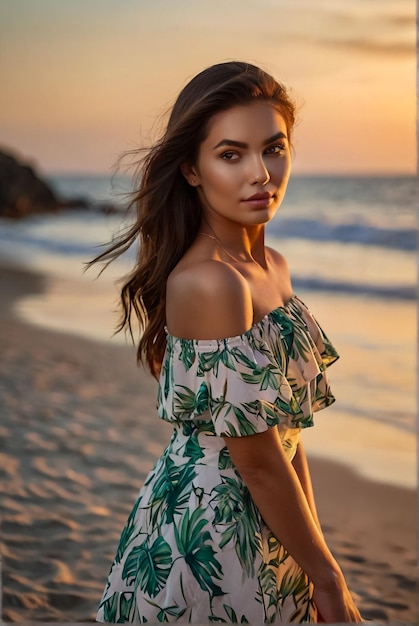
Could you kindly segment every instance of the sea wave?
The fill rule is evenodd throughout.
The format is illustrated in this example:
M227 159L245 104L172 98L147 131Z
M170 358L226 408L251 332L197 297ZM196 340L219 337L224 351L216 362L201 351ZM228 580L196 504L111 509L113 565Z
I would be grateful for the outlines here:
M418 234L416 229L410 228L383 228L361 223L349 223L331 224L319 219L294 218L284 218L273 222L269 226L269 232L274 236L284 238L302 238L315 241L330 241L342 243L356 243L368 246L379 246L383 248L390 248L407 251L416 251L418 246Z
M416 286L408 285L383 285L354 283L342 281L300 276L293 276L293 282L294 288L315 291L321 291L346 294L359 295L364 295L370 297L380 297L388 299L411 300L416 300L418 297L418 290Z

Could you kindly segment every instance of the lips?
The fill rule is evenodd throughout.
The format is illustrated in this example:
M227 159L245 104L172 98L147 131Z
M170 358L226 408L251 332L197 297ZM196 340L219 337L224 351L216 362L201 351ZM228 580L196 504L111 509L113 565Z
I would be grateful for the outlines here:
M245 201L253 201L264 200L268 200L271 198L271 194L268 192L264 192L262 193L258 193L251 196L245 199Z
M274 196L268 192L264 192L260 193L256 193L242 201L248 206L254 209L265 209L271 206L274 200Z

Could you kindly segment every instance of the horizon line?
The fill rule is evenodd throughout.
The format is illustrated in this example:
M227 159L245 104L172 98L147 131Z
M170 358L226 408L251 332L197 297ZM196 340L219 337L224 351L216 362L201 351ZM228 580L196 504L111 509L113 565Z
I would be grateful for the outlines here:
M352 177L361 178L383 178L387 177L396 178L416 178L419 172L413 171L396 171L392 170L384 171L359 171L355 170L331 171L301 171L293 172L290 179L302 177L323 178L348 178ZM120 174L116 172L101 170L92 170L78 171L74 170L52 171L48 171L44 170L40 175L46 177L75 177L79 178L98 177L111 177L130 178L130 174Z

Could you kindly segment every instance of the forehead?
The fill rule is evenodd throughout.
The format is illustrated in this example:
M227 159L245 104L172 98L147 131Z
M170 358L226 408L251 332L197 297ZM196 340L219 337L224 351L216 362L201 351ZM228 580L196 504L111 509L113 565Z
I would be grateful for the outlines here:
M287 126L285 120L277 109L269 103L265 102L257 102L246 105L236 106L216 114L210 119L206 138L203 143L218 141L225 139L229 139L246 142L247 143L260 141L262 142L280 132L287 134Z

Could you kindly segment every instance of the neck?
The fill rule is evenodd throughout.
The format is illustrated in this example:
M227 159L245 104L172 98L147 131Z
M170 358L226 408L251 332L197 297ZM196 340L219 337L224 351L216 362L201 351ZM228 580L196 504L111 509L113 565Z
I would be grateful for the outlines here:
M234 231L212 225L204 218L201 224L198 234L205 236L216 242L223 253L231 260L237 263L256 263L262 266L266 266L264 235L264 229L259 227L249 228L244 227L234 229Z

